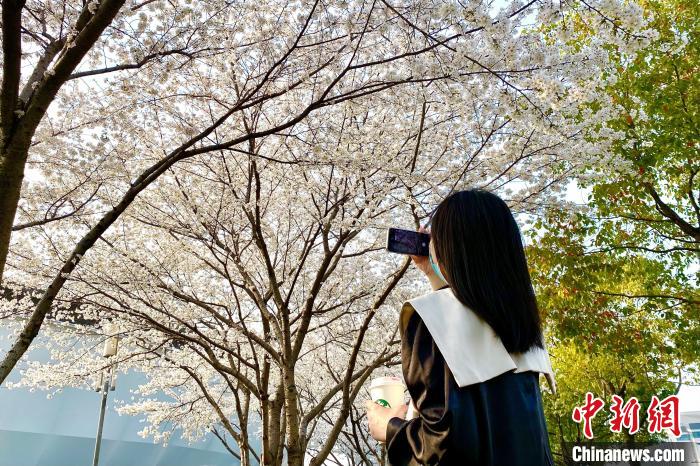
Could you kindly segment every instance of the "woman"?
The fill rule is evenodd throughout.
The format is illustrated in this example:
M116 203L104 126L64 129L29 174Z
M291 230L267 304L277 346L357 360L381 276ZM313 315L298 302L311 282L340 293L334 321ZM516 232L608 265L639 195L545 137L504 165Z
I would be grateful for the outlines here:
M370 433L375 439L386 442L388 462L393 466L422 464L498 466L536 466L553 464L542 405L538 374L543 372L554 391L551 365L543 343L539 313L527 266L519 229L507 205L494 194L479 190L469 190L456 193L443 200L433 213L429 257L412 256L414 263L429 279L433 292L406 302L402 308L400 321L403 374L418 416L405 421L406 406L387 408L371 402L367 404Z

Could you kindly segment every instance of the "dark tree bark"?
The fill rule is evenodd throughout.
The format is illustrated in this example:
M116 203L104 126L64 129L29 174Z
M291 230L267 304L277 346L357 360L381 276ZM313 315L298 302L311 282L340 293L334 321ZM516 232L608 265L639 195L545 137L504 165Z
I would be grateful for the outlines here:
M3 1L2 10L3 46L3 80L0 94L0 285L2 281L8 253L13 224L20 196L29 147L35 131L60 89L116 16L126 0L103 0L92 14L87 7L87 3L79 16L75 26L77 33L73 42L67 44L64 39L59 39L50 44L37 64L20 96L19 90L21 59L21 17L24 0ZM46 73L55 58L55 63L50 73ZM0 374L0 383L5 379Z

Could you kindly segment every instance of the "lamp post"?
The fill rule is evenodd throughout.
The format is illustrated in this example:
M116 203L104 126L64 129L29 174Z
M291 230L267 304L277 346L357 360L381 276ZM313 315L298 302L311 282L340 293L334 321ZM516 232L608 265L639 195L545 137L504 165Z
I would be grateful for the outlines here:
M113 363L108 366L106 375L103 371L101 376L100 383L96 390L102 393L99 418L93 460L93 466L98 466L102 436L108 393L110 391L114 391L116 386L115 364ZM108 358L116 356L118 349L118 339L115 335L105 340L103 351L103 357Z

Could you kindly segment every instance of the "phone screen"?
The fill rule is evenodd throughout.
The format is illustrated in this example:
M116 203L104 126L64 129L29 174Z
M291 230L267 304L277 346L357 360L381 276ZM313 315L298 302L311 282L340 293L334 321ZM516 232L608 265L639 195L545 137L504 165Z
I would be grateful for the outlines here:
M414 231L395 228L389 228L387 239L387 250L391 252L402 254L407 254L419 256L429 256L429 244L430 238L429 234Z

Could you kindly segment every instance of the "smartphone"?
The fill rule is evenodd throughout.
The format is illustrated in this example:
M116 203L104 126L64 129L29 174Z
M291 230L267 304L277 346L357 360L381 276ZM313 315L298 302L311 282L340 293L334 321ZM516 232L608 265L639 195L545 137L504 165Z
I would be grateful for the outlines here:
M420 256L429 256L429 250L430 234L395 228L388 228L386 249L390 252Z

